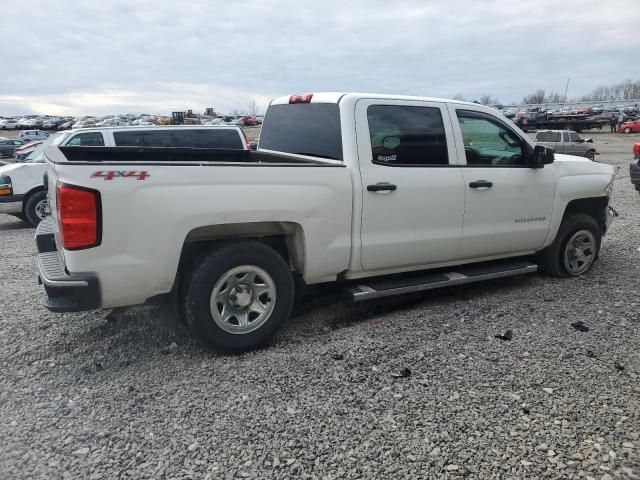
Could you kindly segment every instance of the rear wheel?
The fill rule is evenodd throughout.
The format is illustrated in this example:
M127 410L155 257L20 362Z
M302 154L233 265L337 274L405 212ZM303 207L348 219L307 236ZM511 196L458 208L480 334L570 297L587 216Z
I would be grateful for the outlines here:
M38 191L28 197L24 205L23 210L24 217L32 226L36 226L45 218L47 210L47 199L46 192L42 191Z
M195 339L204 347L223 352L238 352L252 349L266 342L284 323L290 315L294 299L294 282L289 267L282 257L269 246L253 241L245 241L223 247L207 254L196 261L192 270L187 276L183 298L186 323Z
M555 277L569 277L582 275L590 270L599 253L602 236L601 228L594 218L586 214L573 214L564 219L553 243L539 254L539 266L541 270Z

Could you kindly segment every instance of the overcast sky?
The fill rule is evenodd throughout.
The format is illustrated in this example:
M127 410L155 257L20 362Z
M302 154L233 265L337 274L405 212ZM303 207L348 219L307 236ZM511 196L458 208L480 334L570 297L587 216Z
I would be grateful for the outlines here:
M319 1L197 0L63 0L0 0L1 35L0 115L31 113L68 114L101 114L123 112L169 113L174 110L202 110L209 105L222 113L245 109L254 97L263 110L271 98L292 93L320 91L355 91L449 97L460 94L469 100L488 92L504 103L521 100L524 95L539 88L563 92L570 76L569 97L586 94L599 85L640 79L640 0L527 0L430 0L323 0Z

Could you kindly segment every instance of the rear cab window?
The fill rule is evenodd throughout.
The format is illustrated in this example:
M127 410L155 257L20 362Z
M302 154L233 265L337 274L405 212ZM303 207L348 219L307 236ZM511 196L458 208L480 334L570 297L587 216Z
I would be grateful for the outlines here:
M260 134L259 149L343 161L343 155L339 105L334 103L297 103L272 105L268 108Z
M235 129L158 129L117 131L113 132L114 141L116 146L123 147L181 148L231 149L243 150L244 146L239 132Z

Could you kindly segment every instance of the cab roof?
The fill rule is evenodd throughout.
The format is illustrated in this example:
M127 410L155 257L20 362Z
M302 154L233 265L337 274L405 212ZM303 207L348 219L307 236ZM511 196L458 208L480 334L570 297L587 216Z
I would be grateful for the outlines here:
M312 92L308 93L296 94L276 98L272 100L271 105L276 105L294 103L333 103L337 104L347 98L354 101L360 99L402 100L411 101L420 101L443 102L450 103L473 106L481 106L478 104L470 102L432 97L411 96L403 95L386 94L345 92ZM298 100L311 95L310 101L292 101L293 97L298 97Z

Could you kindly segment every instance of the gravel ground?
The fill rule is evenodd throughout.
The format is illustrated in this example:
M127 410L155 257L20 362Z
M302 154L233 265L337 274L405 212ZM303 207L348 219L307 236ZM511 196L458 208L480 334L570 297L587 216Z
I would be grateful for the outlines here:
M624 166L616 183L615 206L620 214L605 242L600 260L587 276L569 281L535 275L354 306L341 303L330 291L311 297L268 348L236 357L207 353L195 345L182 326L163 325L153 308L132 308L123 319L109 321L105 312L53 315L41 306L43 292L35 282L33 230L11 217L0 218L0 437L0 478L136 478L479 478L640 478L640 321L638 316L640 265L640 197L629 184L627 167L632 143L640 138L593 134L601 154L599 160ZM582 319L591 330L579 333L569 324ZM512 329L514 339L504 342L493 335Z

